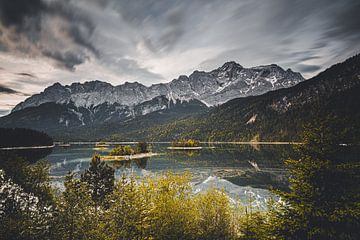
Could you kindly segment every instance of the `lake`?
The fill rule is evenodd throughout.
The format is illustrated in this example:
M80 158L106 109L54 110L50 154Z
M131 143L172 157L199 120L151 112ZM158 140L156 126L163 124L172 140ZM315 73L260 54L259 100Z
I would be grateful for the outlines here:
M248 199L251 194L256 200L256 204L264 205L264 201L269 195L268 188L273 187L285 189L287 186L287 176L284 168L283 161L293 155L292 145L230 144L219 143L209 144L202 143L203 150L169 150L170 143L154 143L149 145L151 151L160 155L142 159L123 161L107 161L107 163L116 169L115 176L119 178L124 175L140 178L146 176L157 176L165 171L182 172L186 171L192 174L194 186L194 192L204 191L210 187L216 187L222 189L232 197L244 200ZM96 149L94 144L73 144L69 147L62 147L56 146L51 153L45 158L51 163L51 169L50 174L53 178L53 184L61 187L65 175L69 173L79 174L88 168L91 158L94 153L98 153L102 155L107 155L115 145L111 145L105 149Z

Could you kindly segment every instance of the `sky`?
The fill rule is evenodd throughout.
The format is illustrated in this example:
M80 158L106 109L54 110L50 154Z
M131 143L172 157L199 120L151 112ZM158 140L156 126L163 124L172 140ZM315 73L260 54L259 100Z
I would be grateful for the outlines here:
M136 81L148 86L155 83L168 82L180 75L189 75L195 70L209 71L218 67L229 61L235 61L245 67L249 67L274 63L301 73L307 79L334 64L360 52L360 0L354 0L172 0L0 0L0 116L8 113L19 102L53 84L59 81L62 85L93 80L101 80L117 85Z

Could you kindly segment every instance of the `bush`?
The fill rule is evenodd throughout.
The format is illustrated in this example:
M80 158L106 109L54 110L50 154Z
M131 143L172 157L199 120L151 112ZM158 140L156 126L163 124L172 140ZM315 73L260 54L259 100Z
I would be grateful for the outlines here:
M110 152L111 157L112 156L116 156L131 155L135 153L135 151L132 147L128 145L124 146L121 145L116 147Z
M212 190L206 193L195 195L192 192L189 175L176 175L168 173L163 176L158 178L148 178L141 182L137 182L133 179L129 181L124 178L119 181L111 198L113 203L107 214L106 220L110 222L110 227L105 230L110 239L231 239L235 237L235 231L233 217L233 212L228 198L222 191Z
M136 152L139 153L147 153L149 152L147 143L145 142L138 142L136 149Z
M172 142L172 147L196 147L200 146L200 142L196 140L191 139L185 140L186 139L182 139Z

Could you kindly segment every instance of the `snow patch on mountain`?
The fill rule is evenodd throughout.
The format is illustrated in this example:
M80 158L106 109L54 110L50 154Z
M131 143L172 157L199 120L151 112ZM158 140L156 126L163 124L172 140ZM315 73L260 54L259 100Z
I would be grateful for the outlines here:
M257 116L257 114L253 115L246 123L246 125L255 123Z

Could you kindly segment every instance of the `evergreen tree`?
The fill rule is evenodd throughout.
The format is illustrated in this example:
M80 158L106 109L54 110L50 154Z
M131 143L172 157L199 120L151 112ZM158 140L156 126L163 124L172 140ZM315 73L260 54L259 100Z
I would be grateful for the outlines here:
M272 233L280 239L317 239L360 239L360 166L358 157L345 153L351 152L351 147L344 147L339 144L349 138L347 129L339 128L338 121L328 117L327 119L314 125L304 132L304 144L299 147L299 160L289 160L285 163L289 168L291 176L290 181L290 192L278 192L283 202L270 210L272 217Z
M93 233L97 226L98 221L96 211L94 210L95 204L91 196L88 185L73 177L73 175L67 175L65 181L65 191L63 192L58 204L58 211L56 221L55 239L67 239L71 240L84 239L96 239Z
M114 174L114 169L109 166L104 162L101 161L99 155L94 155L92 158L89 169L86 170L81 176L81 181L87 183L89 187L91 193L92 199L95 203L98 206L104 202L106 196L112 192L114 188L114 183L115 179Z
M137 147L136 146L137 153L145 153L149 152L148 148L148 144L145 142L138 142Z
M52 228L52 221L53 211L52 206L47 205L32 193L28 193L19 185L13 182L11 178L9 178L5 175L4 171L0 169L0 239L50 239L50 232Z

